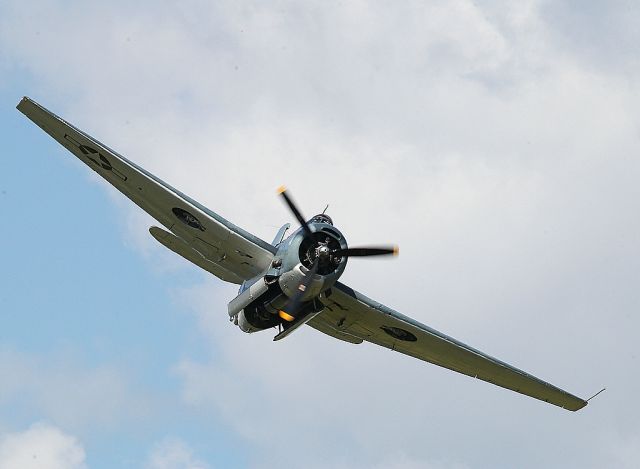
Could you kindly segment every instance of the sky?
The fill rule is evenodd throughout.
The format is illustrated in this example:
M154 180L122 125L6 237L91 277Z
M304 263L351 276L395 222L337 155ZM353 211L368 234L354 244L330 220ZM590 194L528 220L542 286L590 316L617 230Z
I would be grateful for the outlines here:
M339 2L150 1L0 0L0 127L1 137L0 209L4 216L0 237L0 469L114 468L181 469L305 467L404 469L533 468L634 468L640 466L640 420L637 333L640 328L640 158L640 5L625 1L519 1ZM573 413L369 344L347 345L307 327L274 344L272 330L247 336L227 321L226 306L237 290L159 246L146 229L156 223L14 109L25 94L234 223L270 242L281 224L294 221L275 191L285 183L308 217L325 208L352 245L398 243L402 253L394 260L360 259L351 260L341 281L382 303L584 398L608 387L582 411Z

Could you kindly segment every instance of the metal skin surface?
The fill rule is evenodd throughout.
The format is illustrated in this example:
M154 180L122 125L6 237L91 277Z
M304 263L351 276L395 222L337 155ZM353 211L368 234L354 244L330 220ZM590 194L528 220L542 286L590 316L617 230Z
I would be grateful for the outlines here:
M277 251L267 272L242 284L239 291L239 297L246 295L246 291L252 289L256 286L271 282L270 292L264 291L262 296L243 306L242 310L230 309L229 313L232 318L237 317L236 322L244 332L256 332L276 326L287 328L298 324L290 324L277 318L281 310L286 309L287 302L297 293L299 287L311 270L301 262L301 251L302 245L305 240L305 232L300 227L288 237L279 243ZM347 262L347 257L343 257L332 272L323 274L317 273L313 275L299 300L304 304L311 301L333 286L345 270ZM308 226L311 233L324 237L331 238L342 249L347 249L347 243L342 233L332 225L326 223L310 222ZM264 320L263 309L272 315L274 320L270 321ZM305 313L305 306L301 312Z
M300 247L304 239L304 235L302 230L298 229L280 246L274 258L275 261L281 260L281 266L278 270L280 287L287 296L292 296L295 290L308 270L307 268L301 265L299 254ZM335 283L345 270L347 262L347 258L343 257L336 269L332 273L325 275L316 274L310 286L305 293L303 300L307 301L329 288ZM347 244L345 238L334 226L323 223L310 223L309 227L312 233L321 233L326 236L334 238L339 244L341 248L346 248ZM330 233L323 231L328 229L339 235L338 239Z
M238 297L229 303L229 318L244 331L250 333L275 327L279 332L273 340L281 340L305 324L336 339L355 344L367 341L572 411L578 410L587 405L587 401L506 363L452 338L373 300L338 281L347 266L347 256L375 255L376 248L359 248L348 250L345 238L326 215L319 215L306 223L283 187L280 192L302 226L285 239L288 226L282 226L271 245L233 224L49 111L25 96L16 108L84 163L155 219L166 228L150 227L150 234L164 246L191 262L225 281L241 285ZM387 249L387 255L396 251Z

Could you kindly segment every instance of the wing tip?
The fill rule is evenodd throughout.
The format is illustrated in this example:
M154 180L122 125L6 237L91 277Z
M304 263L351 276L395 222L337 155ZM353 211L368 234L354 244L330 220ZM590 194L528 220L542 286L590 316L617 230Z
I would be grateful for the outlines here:
M567 409L575 412L582 409L588 405L590 401L599 395L606 390L606 387L603 387L603 388L593 395L587 399L586 400L579 398L578 398L580 401L578 405L574 407L568 408Z
M566 407L564 408L573 412L576 412L582 409L588 405L588 401L582 400L579 404L573 407Z
M31 115L35 112L41 111L50 114L59 119L60 119L37 102L31 98L27 96L23 96L19 102L16 106L16 109L31 119Z
M16 106L16 110L17 109L22 112L24 107L27 103L33 103L33 100L27 96L23 96L19 102Z

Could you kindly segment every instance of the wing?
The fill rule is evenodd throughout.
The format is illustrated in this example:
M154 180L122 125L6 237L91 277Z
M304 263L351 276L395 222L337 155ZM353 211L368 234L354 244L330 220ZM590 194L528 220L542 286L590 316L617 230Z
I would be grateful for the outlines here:
M151 228L151 234L160 242L195 264L224 280L236 283L255 277L268 268L276 248L231 223L104 145L60 118L26 96L17 106L19 110L88 166L168 229L171 233L156 227Z
M336 283L328 297L323 301L326 307L325 311L313 319L312 327L340 339L356 343L359 338L440 366L447 368L573 411L578 410L587 405L586 401L501 361L496 359L372 300L341 283Z

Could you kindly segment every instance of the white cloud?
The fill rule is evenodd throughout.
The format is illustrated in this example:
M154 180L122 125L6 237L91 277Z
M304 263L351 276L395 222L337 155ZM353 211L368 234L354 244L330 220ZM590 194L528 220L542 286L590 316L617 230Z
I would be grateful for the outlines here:
M154 448L149 456L145 467L148 469L208 469L210 466L199 460L194 456L192 449L187 446L184 442L178 439L167 439L159 444Z
M275 345L268 334L245 336L225 325L225 306L234 289L199 285L185 293L211 343L211 360L186 359L177 366L187 404L221 419L248 443L253 465L268 466L305 459L318 465L373 465L400 453L407 466L433 461L443 466L513 467L567 466L602 467L610 453L605 433L632 440L639 426L623 403L634 402L640 382L628 372L636 368L632 348L638 326L639 200L637 196L639 107L637 52L627 50L625 73L585 63L583 54L558 46L556 25L539 12L541 2L476 4L470 1L393 4L350 2L345 5L246 2L190 3L133 9L122 19L118 3L91 8L78 2L71 15L54 0L17 7L2 21L5 53L41 78L40 101L233 221L267 239L288 216L272 189L286 182L308 215L330 203L330 212L352 244L398 242L403 250L397 262L350 261L345 281L397 309L581 395L598 389L602 383L618 385L615 399L604 394L580 414L574 415L371 346L350 346L306 329ZM146 235L147 218L133 216L126 229ZM153 244L127 235L135 246Z
M29 429L22 432L0 434L0 467L4 469L82 469L86 468L85 461L85 453L81 445L76 438L51 425L44 423L33 424Z
M55 353L44 356L32 355L21 353L6 347L0 347L0 375L4 376L0 383L0 404L5 408L11 408L16 412L31 416L34 412L41 417L79 432L99 428L112 428L123 420L145 415L151 404L149 398L140 399L131 386L125 371L111 366L86 367L81 365L76 357L71 353Z

